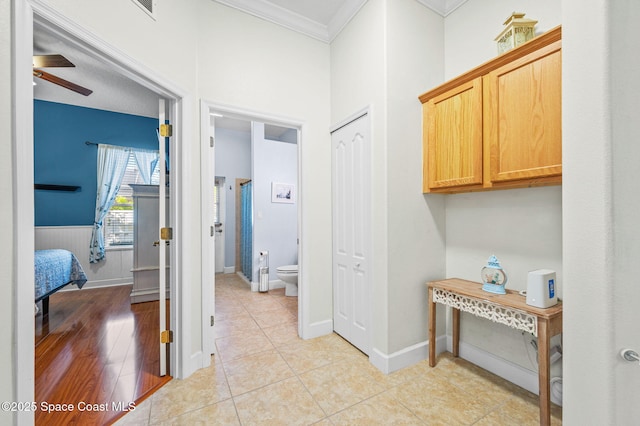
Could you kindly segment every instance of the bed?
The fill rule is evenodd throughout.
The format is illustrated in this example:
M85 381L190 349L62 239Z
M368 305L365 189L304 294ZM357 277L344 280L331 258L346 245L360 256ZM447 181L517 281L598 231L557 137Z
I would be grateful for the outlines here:
M48 315L49 307L49 297L56 292L69 284L75 284L79 289L86 283L87 278L76 256L71 251L60 249L51 249L49 250L39 250L35 251L35 303L42 301L42 311L43 317Z

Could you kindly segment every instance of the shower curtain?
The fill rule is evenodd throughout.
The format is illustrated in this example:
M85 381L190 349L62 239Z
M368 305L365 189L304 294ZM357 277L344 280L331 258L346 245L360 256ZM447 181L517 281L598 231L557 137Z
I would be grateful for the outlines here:
M253 260L252 247L252 221L253 217L252 210L252 182L247 182L241 186L241 235L240 248L242 260L242 272L251 282L253 278L252 258Z

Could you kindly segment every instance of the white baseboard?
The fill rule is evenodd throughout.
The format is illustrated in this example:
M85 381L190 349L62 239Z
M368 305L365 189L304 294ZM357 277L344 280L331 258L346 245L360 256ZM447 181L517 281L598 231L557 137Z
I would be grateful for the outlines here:
M537 395L539 394L539 380L537 371L532 371L497 356L472 345L460 341L460 357L517 385ZM452 348L452 338L447 335L447 347Z
M271 290L281 288L285 288L286 285L287 284L280 280L272 280L270 281L269 282L269 290ZM254 292L258 292L259 290L259 283L257 282L251 282L251 291Z
M460 357L517 385L535 394L539 392L538 374L534 371L529 370L472 345L460 341ZM412 365L422 360L428 359L428 342L422 342L388 355L374 348L369 358L371 363L382 372L387 374ZM436 339L436 354L452 349L452 336L441 336Z
M103 288L120 286L125 285L132 285L133 283L130 278L125 278L123 279L113 279L101 280L89 281L83 285L82 290L89 289ZM74 291L81 290L75 285L69 285L59 291L63 292L68 291Z
M284 288L286 287L286 283L284 281L277 279L279 280L273 280L269 282L269 289L275 289Z
M326 320L310 324L307 328L303 328L301 338L306 340L326 335L333 334L333 320Z
M401 369L412 365L423 360L428 359L428 342L424 341L388 355L375 348L374 347L369 357L369 361L383 373L388 374ZM442 336L436 340L436 348L442 352L446 346L446 337Z

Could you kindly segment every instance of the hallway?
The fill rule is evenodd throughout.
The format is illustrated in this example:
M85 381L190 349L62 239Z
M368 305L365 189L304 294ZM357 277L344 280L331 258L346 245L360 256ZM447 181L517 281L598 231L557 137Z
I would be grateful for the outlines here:
M302 341L297 335L297 298L284 296L284 289L271 290L267 293L252 293L247 284L234 274L216 275L216 353L209 368L198 371L186 380L173 380L120 420L117 425L179 424L230 425L303 425L392 424L415 425L538 425L538 400L536 396L461 359L453 359L449 353L441 354L436 367L430 369L427 360L388 375L383 374L370 364L366 356L335 334ZM561 408L554 405L552 409L552 425L561 425Z

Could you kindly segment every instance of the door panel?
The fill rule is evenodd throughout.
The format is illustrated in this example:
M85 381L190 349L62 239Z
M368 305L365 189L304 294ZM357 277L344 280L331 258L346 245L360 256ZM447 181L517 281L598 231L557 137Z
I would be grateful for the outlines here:
M333 253L334 311L334 330L367 355L371 348L371 273L369 267L371 224L371 181L370 177L371 159L369 132L369 117L365 114L332 133L332 149L333 153L332 168L333 206Z
M167 253L165 241L170 242L160 236L159 257L159 322L161 333L167 330L166 310L167 264ZM159 226L158 235L160 235L160 229L168 227L167 220L167 205L166 192L167 184L165 171L167 138L160 136L158 137L159 145L159 165L160 169L159 178ZM160 356L159 360L160 376L165 376L167 373L167 345L159 337L160 345ZM167 106L164 99L159 99L159 128L167 122Z

